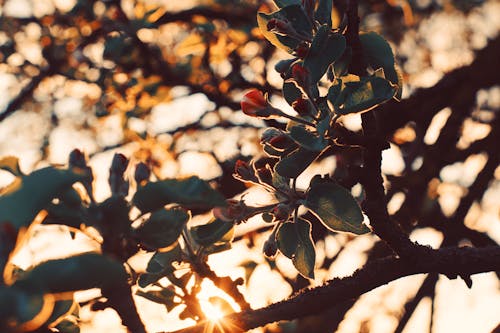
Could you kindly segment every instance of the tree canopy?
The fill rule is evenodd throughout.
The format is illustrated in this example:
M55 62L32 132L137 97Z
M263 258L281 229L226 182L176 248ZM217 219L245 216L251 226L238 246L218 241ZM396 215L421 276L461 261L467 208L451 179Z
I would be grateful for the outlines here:
M132 332L297 332L402 332L407 329L448 332L444 311L453 305L440 300L452 294L471 295L483 284L481 315L455 318L454 332L495 332L500 328L497 316L500 263L499 141L500 134L498 13L500 8L497 1L287 0L219 0L172 2L131 0L47 1L34 2L6 0L0 10L0 75L4 91L0 111L0 317L1 332L90 332L99 330L98 316L118 321L111 329ZM461 280L466 289L445 292L452 280Z

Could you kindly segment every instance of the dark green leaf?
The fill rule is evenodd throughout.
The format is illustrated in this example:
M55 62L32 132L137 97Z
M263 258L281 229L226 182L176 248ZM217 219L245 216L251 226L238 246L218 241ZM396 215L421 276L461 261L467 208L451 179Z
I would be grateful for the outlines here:
M176 203L188 209L208 209L217 206L225 206L225 198L218 192L210 187L208 183L194 175L192 177L184 179L169 179L157 182L151 182L138 189L132 200L135 206L143 212L150 212L161 208L170 203Z
M340 77L348 74L348 69L352 59L352 48L348 46L342 55L333 65L335 78L340 78Z
M151 290L146 292L139 290L136 293L137 295L145 298L153 302L164 305L169 312L179 304L173 300L176 296L176 292L168 288L165 288L161 290Z
M282 8L291 5L301 5L301 1L299 0L273 0L277 7Z
M52 200L71 187L73 183L84 179L86 176L70 170L62 170L50 167L35 171L28 176L19 177L3 191L3 195L0 198L0 222L10 222L16 229L29 226L39 211L46 207Z
M332 182L320 182L313 179L306 197L305 206L311 210L329 230L336 231L349 232L360 235L371 231L363 224L363 214L358 204L349 191L337 184Z
M46 224L57 224L69 226L78 229L80 228L81 224L87 224L88 220L84 209L80 208L69 207L65 204L61 203L57 204L50 203L46 208L48 214L43 223Z
M126 199L121 195L114 195L99 204L99 209L102 214L102 218L100 220L98 225L96 225L97 229L102 230L107 230L111 229L113 233L124 234L129 232L131 223L129 216L129 211L130 207Z
M292 105L292 103L303 96L302 92L294 83L290 82L285 82L284 81L282 91L283 89L283 96L289 105Z
M290 136L300 145L308 150L320 152L328 145L328 141L321 137L316 134L309 131L302 126L295 126L290 128Z
M301 219L296 222L296 230L299 240L295 253L292 259L293 264L300 274L307 278L314 279L314 269L316 256L315 251L314 244L311 235L311 225L308 221Z
M332 12L333 2L332 0L319 0L319 3L317 8L315 12L315 20L316 20L321 24L326 24L331 30L332 24L331 16Z
M339 114L345 115L346 114L367 111L386 101L390 100L395 95L397 88L388 81L379 77L369 77L363 79L360 81L350 82L346 82L340 94L335 102L335 111Z
M399 85L398 89L397 96L401 97L401 91L402 87L395 66L394 56L391 48L388 42L381 36L374 32L369 32L367 33L361 33L359 37L363 48L363 54L368 64L374 69L383 68L386 80L387 79L395 85Z
M0 160L0 169L4 170L9 172L15 176L22 176L23 174L20 169L19 165L19 161L17 157L9 156L8 156L1 159Z
M178 243L174 248L169 250L170 251L157 252L153 255L148 263L146 270L147 273L141 274L138 283L140 287L144 288L149 285L172 273L174 271L174 267L171 265L175 262L181 262L182 258L182 251Z
M342 87L342 86L341 82L339 83L337 83L331 86L330 87L327 94L327 98L334 106L338 104L336 102L340 94Z
M191 229L191 234L194 240L199 244L203 246L209 246L221 241L225 242L230 241L231 237L224 241L225 236L231 236L227 234L233 231L233 224L219 219L215 219L211 222L203 225L196 226Z
M288 258L292 259L296 251L299 241L299 237L298 237L295 224L291 222L284 222L279 228L276 235L276 239L278 247L281 253L282 253Z
M308 150L304 148L300 147L286 157L282 159L277 163L275 167L275 171L280 175L287 178L296 178L318 157L320 153Z
M41 263L25 273L14 285L23 288L28 288L50 293L57 293L84 290L95 288L110 288L118 282L127 279L127 274L122 264L109 257L95 253L87 253L63 259L51 260Z
M37 318L46 306L51 306L43 294L31 290L27 292L15 287L8 287L2 286L0 289L0 328L7 329L4 325L9 321L10 330L8 331L17 332L16 328L23 333L26 329L33 330L44 324L42 320L47 318L48 314L42 318Z
M59 333L80 333L80 327L79 327L77 322L73 320L62 320L56 327Z
M54 309L52 310L52 314L46 322L46 324L51 324L57 321L59 321L64 317L71 313L73 309L76 304L73 299L69 300L62 300L56 301L54 305Z
M260 12L257 15L257 23L264 36L275 46L291 53L302 41L287 36L279 35L268 30L267 27L268 22L273 18L288 21L294 27L296 31L306 36L310 37L311 35L312 26L302 8L300 4L286 6L275 12L268 14Z
M322 25L313 40L308 53L304 61L304 66L309 70L312 83L317 83L326 72L329 66L342 56L346 47L346 41L344 36L338 33L332 33L327 25Z
M135 231L135 233L140 243L150 249L156 249L166 247L172 245L177 240L181 233L184 226L190 218L188 213L181 208L173 208L171 209L161 209L153 212L148 220Z

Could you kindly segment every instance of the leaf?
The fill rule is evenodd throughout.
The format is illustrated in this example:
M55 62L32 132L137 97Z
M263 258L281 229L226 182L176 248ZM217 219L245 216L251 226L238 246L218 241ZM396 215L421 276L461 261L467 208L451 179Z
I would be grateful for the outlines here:
M309 131L302 126L295 126L290 128L290 135L294 141L295 141L300 145L308 150L320 152L328 145L328 141L321 136L316 135L316 134Z
M1 159L0 160L0 169L4 170L9 172L15 176L22 176L23 174L20 169L19 165L19 161L17 157L9 156L8 156Z
M269 14L261 12L257 13L257 22L259 27L265 38L269 40L273 45L290 53L301 43L301 41L287 36L279 35L267 29L267 25L270 20L275 18L276 19L288 21L295 29L298 33L310 37L312 28L311 24L300 4L294 4L285 6L279 10Z
M290 222L284 222L279 228L276 235L276 240L279 251L289 258L292 259L296 251L299 242L299 238L296 231L296 227L294 223Z
M385 74L385 78L394 84L398 86L397 98L401 99L402 87L395 65L394 56L391 48L388 42L380 35L374 32L370 32L366 33L361 33L359 36L363 49L363 54L367 63L375 70L379 68L383 68Z
M209 246L222 240L226 235L229 236L225 242L232 240L232 236L227 234L233 231L233 225L231 222L227 222L220 219L215 219L209 223L203 225L195 226L191 228L191 234L194 240L199 244L203 246Z
M286 157L282 159L277 163L275 167L275 171L280 175L287 178L296 178L318 157L320 153L308 150L301 147L294 151Z
M145 292L140 290L136 292L137 295L145 298L153 302L164 305L168 313L180 303L175 302L174 299L176 296L176 292L168 288L164 288L160 290L150 290Z
M132 200L135 206L140 209L142 213L154 211L161 208L170 203L176 203L188 209L209 209L218 206L225 206L225 198L217 191L211 188L209 184L196 176L193 176L185 179L168 179L156 182L151 182L138 189Z
M46 207L52 200L71 187L73 183L85 179L85 175L69 170L56 169L52 167L48 167L35 171L28 176L19 177L5 189L0 198L0 223L8 222L18 229L29 226L39 211Z
M62 320L62 319L71 313L76 305L75 301L72 299L68 299L70 300L60 300L55 302L53 311L49 318L46 322L46 324L48 324L55 325L53 324Z
M350 232L358 235L370 232L370 229L363 224L363 214L358 204L349 191L336 183L321 181L317 181L317 178L313 178L306 197L305 206L310 209L312 213L320 219L327 229L334 231Z
M54 306L54 298L50 295L44 295L33 290L25 291L15 287L0 286L0 328L5 328L6 322L11 327L10 332L18 332L32 331L38 328L45 323L50 316Z
M296 223L297 225L296 230L299 240L294 256L292 259L293 264L300 274L307 278L314 279L314 270L316 255L313 241L311 235L311 225L307 220L299 219Z
M182 262L182 251L178 243L174 248L167 251L157 252L153 255L148 263L146 270L147 273L141 274L139 278L138 283L140 287L144 288L151 284L156 282L174 271L173 262Z
M344 36L338 33L331 33L330 27L328 25L324 25L319 28L317 33L313 40L308 53L304 60L304 66L309 70L312 83L316 84L326 72L329 66L342 56L346 47L346 41Z
M299 0L274 0L274 3L280 8L282 8L291 5L300 5L301 3L301 1Z
M49 260L38 265L23 274L22 278L16 281L14 285L22 289L26 288L29 290L38 290L49 293L58 293L85 290L93 288L112 288L119 281L123 281L127 279L127 273L121 263L109 257L95 253L87 253L63 259Z
M331 30L332 24L332 19L333 1L331 0L319 0L319 2L317 8L315 12L315 20L319 22L321 24L326 24Z
M340 94L336 100L334 106L335 112L342 115L359 112L365 112L390 99L395 95L397 87L393 85L388 81L379 77L368 77L356 82L346 82Z
M302 92L294 83L285 81L283 84L283 88L282 88L284 100L285 99L289 105L292 105L294 101L295 101L303 96Z
M167 247L173 244L177 240L181 233L184 226L188 221L190 217L188 213L181 208L177 207L170 209L161 209L152 213L150 217L145 223L135 230L135 233L140 243L149 249L155 249Z

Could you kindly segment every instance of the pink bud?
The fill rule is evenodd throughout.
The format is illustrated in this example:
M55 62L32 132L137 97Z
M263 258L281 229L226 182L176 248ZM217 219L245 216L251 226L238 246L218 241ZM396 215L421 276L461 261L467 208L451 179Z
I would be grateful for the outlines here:
M309 72L305 67L298 63L293 65L292 70L292 76L295 80L299 86L305 89L308 89L310 84L309 83Z
M272 116L275 112L273 107L269 105L262 92L256 89L252 89L245 94L241 102L241 108L244 113L249 116L256 117L266 118Z

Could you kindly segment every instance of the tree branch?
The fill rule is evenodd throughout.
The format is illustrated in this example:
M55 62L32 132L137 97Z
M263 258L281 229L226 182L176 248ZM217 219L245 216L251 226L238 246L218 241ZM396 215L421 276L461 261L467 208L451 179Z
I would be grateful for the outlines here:
M444 274L450 278L494 271L500 267L500 247L475 248L446 248L438 250L431 250L427 253L415 258L412 262L405 259L391 257L375 260L367 264L349 277L329 281L326 285L305 291L286 300L260 309L231 314L221 319L219 323L225 330L232 332L241 332L280 320L289 320L302 317L320 312L332 307L344 301L357 297L378 287L403 277L416 274L427 273L437 273ZM174 333L202 333L208 325L215 325L212 323L204 322L197 325L173 332Z
M498 54L500 54L500 36L493 40L483 49L478 52L475 59L470 65L456 69L446 75L437 83L432 87L418 90L408 98L399 102L393 101L383 104L375 111L380 119L385 120L379 124L379 131L389 139L395 130L403 126L410 121L424 122L428 123L437 112L460 99L475 98L476 93L479 89L490 87L498 83L498 74L500 71L500 62L498 62Z

